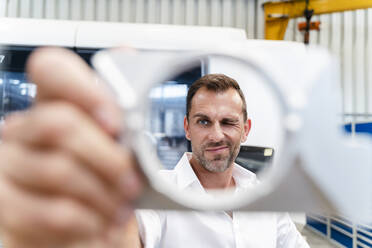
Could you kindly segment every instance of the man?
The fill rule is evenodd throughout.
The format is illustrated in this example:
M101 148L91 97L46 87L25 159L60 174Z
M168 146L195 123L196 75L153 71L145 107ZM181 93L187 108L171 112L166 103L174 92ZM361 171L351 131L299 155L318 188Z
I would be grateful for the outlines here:
M7 247L12 248L107 247L140 247L136 221L133 217L133 201L140 195L143 182L130 150L117 144L115 140L121 129L120 112L110 96L102 86L93 84L94 74L77 56L68 51L54 48L41 49L32 55L28 64L28 73L31 79L38 87L38 94L36 103L27 113L15 115L8 119L2 130L2 143L0 147L2 162L0 166L0 200L1 206L0 217L1 237ZM243 118L242 106L233 90L213 93L201 88L192 98L189 115L185 122L188 138L192 140L195 159L190 161L203 188L212 188L237 187L239 182L234 174L230 161L236 154L240 141L244 140L249 130L249 121ZM159 237L158 230L145 223L150 221L153 213L139 212L138 217L142 239L146 247L161 245L157 240L151 241L151 237L160 238L161 243L165 241L164 237L174 238L176 243L171 241L167 244L177 247L184 241L190 238L198 242L200 238L189 236L182 231L187 223L177 227L178 232L169 233L167 228ZM275 217L268 217L270 224L274 219L277 223L268 236L286 237L286 233L293 233L293 224ZM203 105L203 100L214 98L221 103L226 94L236 99L225 108L221 106L216 111ZM254 240L257 233L266 237L267 230L262 231L240 235L235 231L233 236ZM209 241L211 246L224 234L213 232L202 234L210 237ZM220 243L223 247L240 247L238 239L234 239L235 246L229 237L225 243ZM249 228L257 228L265 219L252 216L249 221L256 223ZM230 226L242 218L233 213L229 218ZM221 212L215 219L211 213L206 215L209 220L221 221ZM228 108L233 114L221 119L220 111L226 114ZM175 218L180 215L181 220L185 220L185 215L174 214ZM211 181L205 180L208 174L212 174ZM202 106L201 112L196 112L196 106ZM172 220L169 213L164 213L168 215L164 220ZM189 223L188 231L192 229L193 223ZM164 226L168 223L157 222ZM210 129L209 122L214 123ZM216 170L213 173L206 169ZM287 237L280 241L286 242ZM209 135L207 129L212 130ZM198 215L192 211L191 215ZM203 242L200 246L205 247Z
M240 144L246 140L251 127L251 121L247 116L246 103L243 93L235 80L222 74L210 74L201 78L191 85L187 97L187 111L184 121L184 127L187 139L191 141L192 153L184 155L175 168L170 171L162 171L162 176L181 190L192 190L196 193L207 194L206 189L225 189L230 188L243 189L258 183L254 174L234 163L240 149ZM146 247L201 247L205 248L210 247L216 248L221 247L308 247L287 214L223 212L181 212L144 210L136 212L142 241Z

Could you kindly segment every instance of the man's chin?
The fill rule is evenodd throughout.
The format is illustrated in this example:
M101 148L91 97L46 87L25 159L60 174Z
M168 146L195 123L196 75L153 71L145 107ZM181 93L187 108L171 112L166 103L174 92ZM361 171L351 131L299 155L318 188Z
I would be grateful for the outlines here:
M206 169L212 172L219 173L226 171L230 166L226 163L228 163L227 160L213 160L208 162L208 165Z

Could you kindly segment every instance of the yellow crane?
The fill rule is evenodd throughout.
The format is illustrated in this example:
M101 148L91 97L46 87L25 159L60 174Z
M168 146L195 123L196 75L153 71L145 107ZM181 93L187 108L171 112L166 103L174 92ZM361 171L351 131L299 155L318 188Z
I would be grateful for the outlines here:
M305 43L308 43L309 36L309 32L311 28L311 24L310 20L313 15L327 14L352 10L372 8L372 0L284 0L286 1L274 2L267 2L263 4L265 15L265 39L276 40L283 40L289 20L293 18L304 17L306 18L305 37Z

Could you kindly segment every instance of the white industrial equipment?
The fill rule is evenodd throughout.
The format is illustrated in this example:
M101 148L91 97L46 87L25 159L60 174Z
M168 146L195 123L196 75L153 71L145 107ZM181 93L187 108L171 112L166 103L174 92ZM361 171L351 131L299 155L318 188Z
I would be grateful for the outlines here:
M197 52L171 53L129 53L124 49L98 53L93 61L95 67L117 94L118 102L123 109L123 113L127 118L126 124L132 132L127 138L135 151L152 186L141 202L143 208L180 209L186 208L207 210L230 209L257 211L313 211L327 213L341 213L356 220L372 221L372 141L365 136L353 141L342 132L340 124L340 92L337 81L337 63L325 50L290 46L289 50L282 47L269 49L258 46L254 49L243 41L229 41L202 48ZM167 184L157 173L161 166L147 139L141 134L145 126L148 107L146 100L151 88L202 61L212 61L224 60L224 70L240 68L237 74L247 71L255 72L262 77L261 84L265 84L269 93L262 92L260 97L275 102L280 114L272 116L271 125L279 126L279 147L276 162L273 167L265 171L260 184L248 191L238 195L219 192L213 192L219 197L211 197L190 192L180 192ZM139 73L145 64L146 72Z

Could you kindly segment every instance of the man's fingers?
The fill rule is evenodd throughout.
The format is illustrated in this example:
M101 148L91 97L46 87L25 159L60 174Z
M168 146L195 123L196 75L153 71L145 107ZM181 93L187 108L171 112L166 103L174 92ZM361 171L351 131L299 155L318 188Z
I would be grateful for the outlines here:
M8 182L5 178L1 178L0 185L2 192L0 199L2 206L0 213L0 218L3 228L12 234L21 237L30 237L34 239L45 239L58 240L60 236L66 239L84 239L84 237L91 237L101 233L106 227L106 222L98 215L88 208L83 206L78 203L67 198L54 198L48 195L38 195L22 191ZM48 233L48 238L44 233ZM52 238L50 235L56 235Z
M30 150L15 144L10 144L0 150L0 155L3 159L2 173L13 183L30 190L41 192L45 194L60 194L66 197L71 197L83 202L90 207L94 208L105 216L111 221L116 219L117 217L121 202L118 195L113 193L96 175L84 169L74 161L74 159L60 152L50 151L39 151L35 149L31 152Z
M27 71L31 81L37 85L37 101L42 101L51 99L56 100L58 99L67 101L83 109L91 115L97 121L111 134L116 134L120 128L121 124L120 117L120 112L114 102L111 95L106 88L101 85L97 84L97 79L92 71L82 59L72 52L65 49L55 48L41 48L32 54L27 64Z
M109 184L120 191L125 192L132 189L134 192L140 185L139 179L127 180L121 186L122 180L122 175L131 174L135 166L135 162L131 152L123 148L110 137L100 130L98 126L90 120L88 116L71 105L59 102L61 103L40 104L34 107L33 111L24 116L16 116L7 120L6 124L3 130L3 137L4 141L13 142L18 142L36 147L51 147L61 149L77 158L80 163L95 173ZM132 178L136 176L133 172Z

